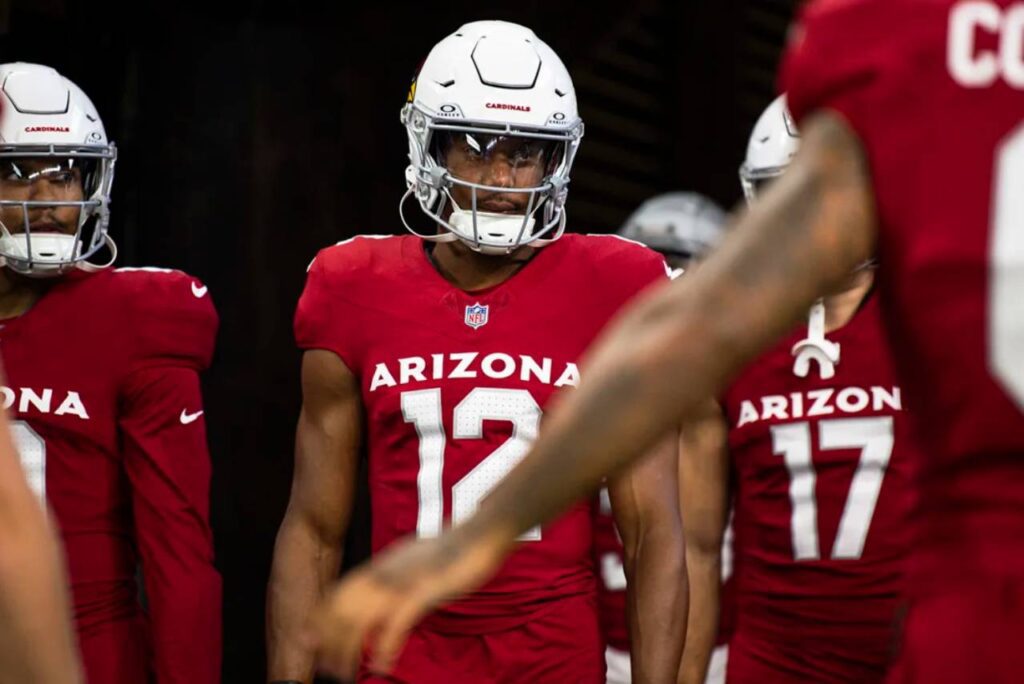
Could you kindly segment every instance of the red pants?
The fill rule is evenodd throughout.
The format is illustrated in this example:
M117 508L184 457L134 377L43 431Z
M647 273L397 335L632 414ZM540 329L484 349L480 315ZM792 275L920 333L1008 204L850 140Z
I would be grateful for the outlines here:
M442 634L422 626L413 631L391 675L383 676L362 672L358 681L363 683L420 684L451 684L457 682L480 684L605 684L604 648L598 626L595 602L592 597L573 597L553 602L516 627L501 631L469 635Z
M979 576L972 585L914 601L907 616L901 653L889 679L889 684L963 684L981 682L987 684L1018 683L1024 680L1024 648L1021 643L1024 632L1024 579L1010 580Z

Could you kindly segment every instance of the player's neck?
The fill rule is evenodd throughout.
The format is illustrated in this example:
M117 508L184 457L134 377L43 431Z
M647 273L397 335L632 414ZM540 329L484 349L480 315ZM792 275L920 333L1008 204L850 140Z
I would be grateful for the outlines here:
M527 246L521 247L510 255L487 255L476 252L460 242L435 243L430 253L432 262L437 271L447 280L458 288L469 292L481 290L499 285L507 280L526 264L534 254L535 248Z
M874 268L865 268L856 272L851 278L846 288L825 298L826 326L826 332L831 332L846 325L858 310L871 289L874 282Z
M47 285L45 281L36 281L13 274L6 269L0 267L0 320L15 318L27 312L41 296Z

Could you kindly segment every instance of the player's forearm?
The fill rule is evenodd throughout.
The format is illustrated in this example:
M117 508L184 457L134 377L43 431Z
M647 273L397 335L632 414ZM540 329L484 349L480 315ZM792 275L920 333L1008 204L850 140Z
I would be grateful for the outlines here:
M720 580L721 566L719 553L710 553L691 548L687 556L687 572L690 584L690 597L686 641L679 672L679 684L703 684L711 655L717 641L720 593Z
M554 517L572 502L596 490L603 475L616 472L650 448L655 440L695 411L707 397L717 396L728 380L762 349L789 330L818 295L839 283L873 251L874 231L870 185L863 168L846 169L827 137L852 135L837 122L825 122L826 131L814 125L804 141L804 162L794 164L697 272L642 299L605 334L584 366L581 387L561 399L529 455L492 493L477 519L465 523L459 536L507 546L523 531Z
M5 681L36 682L43 684L59 684L81 682L76 642L71 622L67 582L63 569L64 561L53 531L46 523L42 509L25 486L24 501L17 505L3 504L4 512L0 516L0 650L0 671Z
M686 620L688 595L682 536L677 527L673 530L653 530L641 534L635 548L625 548L625 566L628 582L627 592L629 616L633 682L640 684L653 684L675 682L681 654L686 637Z
M341 543L324 539L304 522L287 514L277 537L267 599L267 636L268 676L270 680L293 680L311 682L314 671L314 656L304 637L309 617L331 581L337 577L341 561Z
M694 298L678 290L679 280L670 294L663 290L649 299L606 336L584 369L584 380L578 389L562 397L555 411L551 412L540 437L530 454L489 496L478 516L459 528L461 536L498 536L507 543L531 526L553 518L570 503L595 491L606 474L614 474L651 449L657 439L679 424L682 415L721 387L730 368L714 355L732 347L735 341L723 330L721 337L710 332L711 321Z

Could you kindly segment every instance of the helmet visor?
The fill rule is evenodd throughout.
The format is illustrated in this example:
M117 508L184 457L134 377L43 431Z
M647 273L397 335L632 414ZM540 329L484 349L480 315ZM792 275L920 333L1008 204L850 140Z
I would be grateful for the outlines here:
M30 230L73 234L78 230L83 209L92 204L89 200L98 188L100 175L98 160L55 156L51 157L0 157L0 219L9 232L18 233Z
M506 183L513 188L527 188L541 185L546 177L552 173L557 166L561 146L550 140L514 135L489 134L473 131L438 131L435 137L435 158L445 166L453 178L485 185L500 185Z

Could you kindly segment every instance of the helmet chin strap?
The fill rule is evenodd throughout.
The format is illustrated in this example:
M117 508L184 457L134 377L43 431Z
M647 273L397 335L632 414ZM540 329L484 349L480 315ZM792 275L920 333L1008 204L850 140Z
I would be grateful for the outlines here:
M795 358L793 369L795 375L802 378L806 378L810 371L811 361L817 362L820 378L829 379L835 376L835 365L839 363L840 357L840 345L827 339L825 335L825 308L823 300L819 299L810 309L808 325L808 333L807 337L794 345L791 352Z
M404 207L408 198L414 194L414 188L410 187L403 196L399 204L400 218L408 231L419 238L434 242L448 242L461 241L475 251L485 254L497 255L509 253L522 245L491 245L478 242L467 236L473 234L473 211L461 209L449 193L444 192L453 209L447 220L439 225L446 229L434 234L420 233L412 227L404 214ZM531 216L526 218L527 228L523 230L524 214L505 214L476 211L477 234L500 228L515 228L515 235L521 231L524 237L531 237L535 219ZM551 240L534 240L537 245L547 244ZM558 235L563 231L559 230Z
M110 253L110 257L104 264L94 264L84 260L76 263L75 267L88 273L94 273L106 269L113 265L116 261L118 254L117 246L115 242L109 234L104 234L104 243Z
M473 250L484 254L499 255L511 252L523 243L523 238L530 239L535 223L534 217L523 214L509 214L476 210L463 210L449 194L453 209L448 218L448 223L460 233L455 234ZM507 239L509 244L485 244L480 237ZM470 235L477 239L472 239Z
M104 243L111 255L107 262L102 264L94 264L84 260L76 260L69 258L57 263L42 263L28 255L27 247L21 251L25 254L24 259L7 256L0 256L0 268L6 267L18 274L29 278L42 279L58 277L64 274L73 267L89 273L94 273L110 267L117 260L117 246L113 239L107 233L104 237ZM15 247L15 237L10 234L0 222L0 243L8 247ZM63 247L67 240L54 241L52 236L45 238L41 235L37 235L36 240L46 239L59 247ZM70 253L78 252L78 241L72 236L61 235L60 238L69 238L76 244L70 245ZM22 267L16 264L23 261L34 265L30 267Z
M399 212L400 218L404 226L411 234L424 240L435 242L452 242L458 240L458 236L449 231L444 231L431 234L418 232L410 223L405 215L404 208L407 201L410 197L414 195L414 187L410 186L399 202Z
M545 211L549 197L533 198L528 205L526 214L512 214L467 210L462 209L451 195L447 188L431 190L431 203L440 198L441 204L437 209L424 206L424 198L417 195L417 183L412 181L399 202L399 214L404 227L412 234L422 239L434 242L451 242L459 240L478 253L494 255L508 254L525 245L542 247L557 241L564 232L567 221L567 213L564 206L560 206L555 221L546 217L544 227L538 235L534 235L537 211ZM417 201L423 211L443 229L436 233L423 233L413 228L405 214L405 205L410 196ZM507 241L497 244L485 241L496 236ZM452 210L448 216L444 216L445 207L450 204ZM441 169L437 181L440 185L445 172Z

